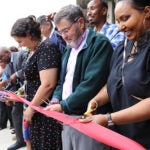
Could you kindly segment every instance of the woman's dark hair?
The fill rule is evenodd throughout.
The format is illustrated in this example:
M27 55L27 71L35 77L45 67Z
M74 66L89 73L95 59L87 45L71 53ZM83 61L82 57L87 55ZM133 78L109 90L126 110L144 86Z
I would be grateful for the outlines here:
M11 36L26 37L28 35L29 35L33 38L31 39L37 40L41 40L41 35L40 24L31 16L27 16L29 17L19 19L15 22L11 30Z
M125 1L126 1L132 5L132 7L136 9L141 11L145 9L144 8L147 6L150 6L150 0L119 0L116 2Z

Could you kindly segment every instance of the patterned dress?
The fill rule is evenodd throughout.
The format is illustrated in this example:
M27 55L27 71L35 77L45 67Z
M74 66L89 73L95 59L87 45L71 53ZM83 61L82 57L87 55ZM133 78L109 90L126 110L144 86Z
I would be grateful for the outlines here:
M32 100L35 94L41 83L40 80L39 71L44 70L50 68L59 68L61 59L60 57L60 53L52 42L45 40L47 41L42 42L40 46L39 45L33 55L29 58L25 66L25 72L26 86L27 100ZM47 117L42 114L38 113L35 113L29 126L30 132L30 136L32 148L32 150L61 150L61 126L56 120ZM41 105L44 106L44 104Z

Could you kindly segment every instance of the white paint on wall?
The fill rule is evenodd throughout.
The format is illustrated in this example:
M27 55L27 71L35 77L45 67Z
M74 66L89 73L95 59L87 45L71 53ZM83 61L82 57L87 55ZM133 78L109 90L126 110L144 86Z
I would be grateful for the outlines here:
M12 26L17 19L29 16L30 15L34 15L37 17L41 15L46 15L50 13L51 12L57 11L62 7L68 4L76 4L76 0L2 0L0 3L0 46L8 46L8 47L13 45L17 46L17 44L14 40L10 35L10 33Z

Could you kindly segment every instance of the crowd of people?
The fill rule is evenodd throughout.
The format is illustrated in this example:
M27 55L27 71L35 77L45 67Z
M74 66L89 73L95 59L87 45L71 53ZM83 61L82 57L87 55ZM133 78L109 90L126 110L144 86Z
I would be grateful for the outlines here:
M108 5L106 0L91 0L87 5L87 12L86 17L78 5L68 5L61 8L58 12L47 15L42 15L38 17L31 15L27 17L16 20L11 29L11 35L20 47L26 47L18 51L15 47L0 47L0 73L1 77L0 86L0 90L15 92L29 101L34 105L43 107L45 110L56 111L78 118L80 123L94 122L134 140L147 149L150 149L150 130L149 126L150 122L150 49L149 45L150 37L150 0L117 0L114 12L118 24L111 24L107 22ZM54 119L37 112L31 107L21 103L6 95L0 95L0 129L6 128L8 118L10 121L10 126L15 129L16 141L13 145L8 146L8 150L15 150L21 147L27 146L27 150L112 150L113 148L85 135L66 124L62 124ZM85 115L81 118L89 107L96 108L96 112ZM24 126L27 121L29 130L21 130L26 127Z

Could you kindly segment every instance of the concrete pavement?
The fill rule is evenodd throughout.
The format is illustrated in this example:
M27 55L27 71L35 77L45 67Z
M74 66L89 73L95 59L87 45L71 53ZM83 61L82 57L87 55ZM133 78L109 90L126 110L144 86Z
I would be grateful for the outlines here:
M13 138L14 134L11 134L11 130L9 128L5 128L7 129L0 130L0 150L7 150L8 147L16 142L17 141L13 140ZM18 149L19 150L26 150L26 147Z

